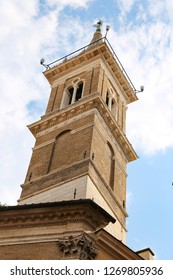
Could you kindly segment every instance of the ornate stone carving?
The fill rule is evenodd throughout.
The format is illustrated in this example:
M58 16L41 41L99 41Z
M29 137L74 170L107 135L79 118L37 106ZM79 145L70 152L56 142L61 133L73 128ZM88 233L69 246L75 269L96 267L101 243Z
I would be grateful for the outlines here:
M62 254L63 255L61 259L73 259L90 260L94 260L97 255L97 250L93 241L88 240L84 234L80 234L82 235L76 237L70 236L66 239L59 241L58 243L60 251Z

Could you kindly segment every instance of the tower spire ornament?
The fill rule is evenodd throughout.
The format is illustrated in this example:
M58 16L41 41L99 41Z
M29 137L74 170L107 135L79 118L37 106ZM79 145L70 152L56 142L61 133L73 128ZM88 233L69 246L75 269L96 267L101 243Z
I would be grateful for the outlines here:
M99 19L98 19L97 23L92 26L96 27L96 32L99 31L97 32L101 32L101 29L103 25L103 20Z

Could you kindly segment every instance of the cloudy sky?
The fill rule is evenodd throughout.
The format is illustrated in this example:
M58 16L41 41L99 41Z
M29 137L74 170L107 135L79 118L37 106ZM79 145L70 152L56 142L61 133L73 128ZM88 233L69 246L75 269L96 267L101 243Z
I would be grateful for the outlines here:
M173 159L173 25L173 0L159 0L155 1L147 0L53 0L0 0L0 145L1 154L0 167L0 202L10 205L16 204L21 192L20 186L24 181L31 154L31 149L34 145L34 139L26 126L40 118L44 113L49 96L50 88L42 73L43 69L39 62L42 57L49 63L89 43L94 31L93 25L99 17L104 20L104 25L112 25L108 35L108 39L137 89L144 84L145 90L137 95L140 100L130 105L127 114L127 136L137 152L139 159L128 166L128 173L127 188L129 217L127 221L128 232L127 237L127 245L135 251L149 246L155 253L155 259L173 259L173 205L172 200L173 194L172 177ZM103 35L105 34L104 26Z

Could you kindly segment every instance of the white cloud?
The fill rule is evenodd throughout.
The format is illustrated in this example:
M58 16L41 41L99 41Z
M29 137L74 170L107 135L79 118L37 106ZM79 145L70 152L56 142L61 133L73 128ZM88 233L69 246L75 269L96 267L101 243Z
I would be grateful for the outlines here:
M139 25L130 24L127 28L125 25L119 34L112 29L109 34L110 41L130 77L138 90L141 84L145 86L145 91L138 94L139 100L133 104L130 104L127 113L127 135L137 150L149 154L155 153L161 150L163 151L168 148L173 147L173 133L171 133L173 126L173 105L172 90L173 84L172 80L173 72L172 64L173 54L173 38L172 25L162 21L163 13L160 19L147 22L143 22ZM146 15L145 18L147 18L149 12L145 11Z
M133 6L136 1L137 0L118 0L116 1L120 8L121 13L125 15L127 13L129 13Z
M145 152L150 153L154 153L160 150L165 150L165 149L173 146L173 136L171 132L173 125L173 113L172 87L172 78L173 74L172 63L173 54L172 41L172 37L171 33L164 24L160 23L150 27L149 30L146 34L146 37L143 33L144 41L147 42L143 44L144 49L141 58L141 51L139 47L138 52L138 58L140 59L135 61L134 68L138 78L141 76L145 85L145 91L139 95L140 100L135 105L131 105L133 110L129 109L128 116L129 128L128 132L134 144ZM138 83L137 79L134 77L136 86ZM138 42L140 46L142 42ZM132 72L131 76L135 76ZM137 35L140 35L139 31Z
M89 3L93 1L94 0L47 0L47 3L52 6L62 7L60 8L62 8L66 6L70 6L76 8L81 8L79 7L86 8Z
M157 0L157 4L152 1L148 1L148 9L150 16L155 17L162 16L165 11L165 1L161 0Z
M85 28L82 32L82 24L78 24L78 21L69 18L70 24L70 28L67 21L65 28L60 19L60 12L67 4L74 7L86 8L89 1L52 1L50 7L49 1L45 1L45 12L41 13L38 0L22 1L16 0L6 1L2 0L0 12L0 35L1 39L0 56L0 63L1 67L0 78L0 86L1 84L0 96L1 100L0 105L0 146L1 152L0 175L0 202L10 204L14 204L19 197L20 189L20 184L24 182L24 178L31 153L31 148L34 142L33 136L27 130L26 125L40 118L43 113L43 106L45 108L50 90L49 86L41 72L44 70L39 63L40 58L46 56L48 61L54 56L58 57L62 46L60 39L63 41L63 32L70 29L76 37L78 42L85 36ZM37 109L30 114L30 106L31 102L35 102ZM64 49L69 45L68 37L63 44ZM70 30L65 36L70 37ZM71 45L71 51L75 50ZM82 38L80 34L84 34ZM60 47L58 48L57 41ZM77 31L76 35L74 30Z

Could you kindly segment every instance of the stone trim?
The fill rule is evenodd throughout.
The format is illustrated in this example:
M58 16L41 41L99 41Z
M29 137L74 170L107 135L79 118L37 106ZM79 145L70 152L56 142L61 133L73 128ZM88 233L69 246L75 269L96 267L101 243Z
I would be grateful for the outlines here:
M63 122L71 118L80 114L85 111L88 111L94 108L96 108L99 112L102 117L120 146L126 157L129 162L134 160L138 158L138 157L132 146L129 142L127 138L122 131L117 123L114 119L109 111L106 107L100 95L98 93L90 96L86 98L83 98L77 105L76 103L71 106L70 106L64 110L61 110L55 114L55 113L47 118L46 120L41 120L32 124L28 126L33 135L36 137L37 134L53 126Z
M76 56L70 59L65 62L59 64L50 69L45 71L44 74L50 84L53 84L57 79L57 77L72 70L72 69L76 69L78 67L95 59L101 58L103 62L107 65L108 65L111 70L113 76L119 83L124 92L129 103L137 100L137 97L134 91L128 81L126 77L120 68L117 62L113 56L109 48L105 42L103 42L96 47L83 52Z
M74 259L87 260L94 260L96 257L98 253L98 251L95 245L95 242L92 241L87 238L85 234L81 234L81 235L75 237L73 236L69 236L68 238L64 238L63 240L58 241L58 245L62 256L61 257L62 260Z
M41 225L50 225L52 224L61 225L65 223L84 222L89 225L93 228L97 228L100 226L100 222L104 227L110 221L115 222L114 218L102 208L90 199L81 199L79 200L75 200L55 202L35 204L29 204L13 206L2 207L0 210L0 229L7 228L16 228L31 227ZM100 216L100 220L96 219L96 211Z

